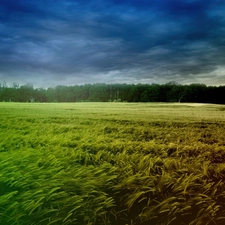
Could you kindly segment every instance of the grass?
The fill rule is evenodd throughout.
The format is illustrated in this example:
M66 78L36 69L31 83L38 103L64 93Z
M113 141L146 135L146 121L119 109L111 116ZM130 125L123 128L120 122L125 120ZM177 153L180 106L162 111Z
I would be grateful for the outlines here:
M63 224L67 225L132 225L163 224L167 225L188 224L194 225L199 224L225 224L225 128L224 105L201 104L129 103L47 103L40 104L18 103L0 103L0 219L2 224L29 225Z

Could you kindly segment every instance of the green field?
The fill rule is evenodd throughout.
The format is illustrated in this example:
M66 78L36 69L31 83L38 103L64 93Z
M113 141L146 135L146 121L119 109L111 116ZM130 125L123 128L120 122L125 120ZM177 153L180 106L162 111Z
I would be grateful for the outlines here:
M189 225L225 225L225 106L208 104L124 103L0 103L0 224L7 225L114 225Z

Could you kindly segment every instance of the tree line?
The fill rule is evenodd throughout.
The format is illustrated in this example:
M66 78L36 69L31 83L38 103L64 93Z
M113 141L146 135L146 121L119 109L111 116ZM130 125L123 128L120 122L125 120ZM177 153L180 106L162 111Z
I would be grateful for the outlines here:
M214 103L225 104L225 86L207 86L204 84L198 84L182 85L175 82L171 82L164 84L109 84L101 83L80 85L68 86L59 85L55 87L43 88L34 88L32 84L21 85L14 83L8 87L5 82L2 83L0 83L0 101L13 102L111 102L115 101L130 102L185 102L208 103Z

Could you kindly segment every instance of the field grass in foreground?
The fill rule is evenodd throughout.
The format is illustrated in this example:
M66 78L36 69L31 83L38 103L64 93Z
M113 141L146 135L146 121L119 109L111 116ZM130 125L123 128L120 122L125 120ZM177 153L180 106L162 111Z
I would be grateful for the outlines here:
M65 103L58 104L0 103L0 224L9 225L65 225L147 225L152 224L169 225L201 225L225 225L225 106L219 105L132 103Z

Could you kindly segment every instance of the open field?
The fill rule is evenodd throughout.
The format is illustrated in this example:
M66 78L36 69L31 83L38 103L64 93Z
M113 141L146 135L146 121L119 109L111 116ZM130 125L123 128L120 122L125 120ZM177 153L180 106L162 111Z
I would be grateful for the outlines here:
M0 224L9 225L63 225L162 225L216 225L225 225L225 106L208 104L148 103L6 103L0 103Z

